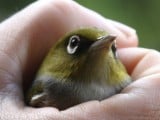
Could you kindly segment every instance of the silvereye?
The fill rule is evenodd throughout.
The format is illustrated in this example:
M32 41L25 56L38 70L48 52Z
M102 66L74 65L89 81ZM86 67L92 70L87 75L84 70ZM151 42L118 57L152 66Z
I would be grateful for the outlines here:
M111 35L104 31L97 28L81 28L67 34L63 37L53 46L44 60L30 89L28 93L27 98L28 104L32 106L37 107L51 106L56 107L62 110L77 104L91 100L102 100L119 92L126 86L131 82L131 78L127 73L125 68L122 64L118 58L116 49L116 45L115 40L117 36Z

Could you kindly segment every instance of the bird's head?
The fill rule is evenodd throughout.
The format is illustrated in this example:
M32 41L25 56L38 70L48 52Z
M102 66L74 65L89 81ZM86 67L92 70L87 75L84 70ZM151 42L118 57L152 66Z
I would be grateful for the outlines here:
M105 75L102 74L107 74L107 77L114 75L116 78L115 74L113 74L114 70L120 71L119 70L123 69L124 72L124 70L123 66L119 61L117 58L115 39L117 37L113 35L109 35L106 31L100 30L96 28L82 28L67 34L56 43L51 49L49 53L45 59L39 71L38 76L42 74L46 76L52 76L61 80L78 80L89 81L94 78L95 79L99 79Z

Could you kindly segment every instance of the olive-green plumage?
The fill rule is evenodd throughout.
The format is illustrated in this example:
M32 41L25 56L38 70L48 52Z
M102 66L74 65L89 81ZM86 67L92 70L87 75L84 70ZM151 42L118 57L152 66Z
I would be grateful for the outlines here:
M67 34L63 37L53 46L44 60L30 89L27 95L27 100L30 105L35 107L52 106L62 109L90 100L101 100L119 92L127 85L131 82L131 78L127 73L124 67L118 58L116 51L115 41L116 37L114 35L110 35L106 32L97 28L81 28L79 29Z

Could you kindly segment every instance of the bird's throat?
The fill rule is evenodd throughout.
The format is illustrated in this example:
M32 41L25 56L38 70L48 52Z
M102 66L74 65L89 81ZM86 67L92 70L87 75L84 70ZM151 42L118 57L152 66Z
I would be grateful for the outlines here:
M72 76L72 79L75 81L84 82L89 83L94 82L98 84L108 85L112 85L111 86L123 84L127 79L130 80L130 78L126 71L124 66L123 65L120 61L119 59L111 58L107 57L109 56L103 55L105 56L99 56L99 58L93 58L87 59L82 69L79 69L76 75Z

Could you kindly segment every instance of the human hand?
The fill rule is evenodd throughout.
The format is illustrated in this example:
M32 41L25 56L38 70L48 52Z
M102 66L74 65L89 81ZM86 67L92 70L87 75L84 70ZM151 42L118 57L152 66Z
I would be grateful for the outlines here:
M158 83L160 77L158 73L160 71L158 67L160 56L158 52L152 50L137 48L126 48L129 47L137 47L137 37L134 30L124 25L104 18L97 14L75 3L74 1L59 0L41 0L34 3L2 23L0 25L0 75L0 119L28 120L29 119L35 120L72 119L110 119L108 120L117 119L121 119L125 120L132 119L148 119L151 117L158 117L159 110L158 106L159 98L158 90L160 85ZM23 89L25 90L33 79L35 73L39 65L51 46L64 34L80 26L95 26L104 29L109 32L118 35L117 43L119 48L119 57L125 65L129 72L136 81L123 90L121 94L118 94L108 99L101 101L92 101L75 106L63 111L60 111L55 108L48 107L44 108L33 108L25 105L23 97ZM149 64L145 64L149 61ZM24 86L21 86L23 82Z

